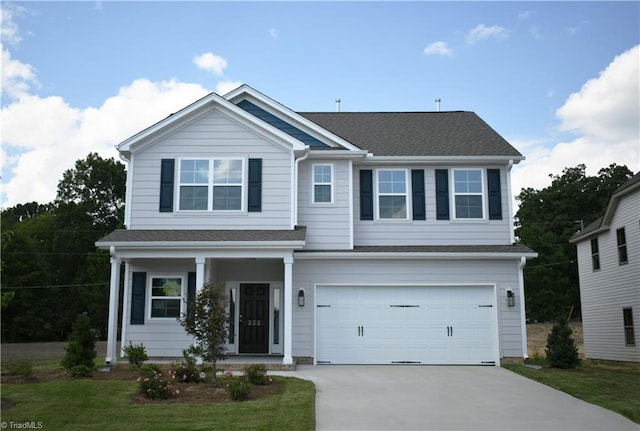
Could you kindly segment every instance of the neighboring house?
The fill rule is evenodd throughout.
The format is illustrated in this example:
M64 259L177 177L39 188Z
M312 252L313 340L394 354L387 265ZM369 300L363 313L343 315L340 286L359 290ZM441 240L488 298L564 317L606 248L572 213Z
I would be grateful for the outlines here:
M577 246L578 269L581 299L584 347L585 358L640 362L640 341L637 336L640 325L640 172L630 180L614 192L603 216L585 228L569 240Z
M522 268L535 252L514 242L510 175L512 166L525 158L473 112L357 113L297 113L245 85L222 97L212 93L117 145L121 156L128 161L125 230L114 231L96 244L111 251L112 261L107 363L115 363L121 263L125 263L122 314L122 345L143 343L150 356L176 358L193 341L175 319L187 310L187 300L207 281L223 284L229 297L230 333L226 344L230 354L275 355L285 364L300 363L382 364L397 363L448 364L499 364L504 357L527 357Z

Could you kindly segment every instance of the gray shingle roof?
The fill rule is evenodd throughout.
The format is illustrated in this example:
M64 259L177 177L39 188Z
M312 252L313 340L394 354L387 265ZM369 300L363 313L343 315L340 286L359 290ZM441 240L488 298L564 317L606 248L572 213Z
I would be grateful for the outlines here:
M503 156L519 158L523 156L501 136L473 112L458 111L454 112L380 112L298 113L302 116L357 146L370 151L376 156Z
M104 244L126 242L260 242L283 241L305 241L306 227L298 227L294 230L115 230L97 242L97 244Z

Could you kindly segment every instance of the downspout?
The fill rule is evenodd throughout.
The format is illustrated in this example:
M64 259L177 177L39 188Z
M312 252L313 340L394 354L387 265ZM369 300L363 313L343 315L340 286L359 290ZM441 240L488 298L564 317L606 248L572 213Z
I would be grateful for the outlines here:
M293 229L297 226L298 222L298 191L299 163L302 161L307 159L310 153L310 146L306 144L305 149L305 153L299 158L295 160L294 165L294 171L292 193L292 224L291 228Z
M510 231L510 243L513 244L515 243L515 229L513 209L513 201L514 197L512 196L511 175L511 171L514 164L513 159L509 160L506 172L507 172L507 182L508 204L508 212L509 220L511 224Z
M529 358L528 351L527 333L526 322L525 300L524 283L523 270L526 264L526 257L520 257L518 278L519 284L520 299L519 302L520 306L521 320L522 346L523 357L525 360Z

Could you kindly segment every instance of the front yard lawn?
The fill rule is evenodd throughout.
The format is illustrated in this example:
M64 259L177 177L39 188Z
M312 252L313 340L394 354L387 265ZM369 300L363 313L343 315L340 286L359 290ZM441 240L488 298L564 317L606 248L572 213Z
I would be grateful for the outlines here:
M249 401L218 403L181 403L179 397L168 402L136 403L134 397L138 387L135 381L86 379L51 381L38 383L2 384L2 421L7 424L34 423L37 428L61 430L121 430L125 429L146 430L221 430L240 429L263 430L313 430L315 426L315 389L313 383L298 378L273 377L273 381L282 385L283 389L280 393Z
M521 365L509 364L503 367L519 374L570 394L575 397L621 414L635 422L640 424L640 368L631 366L604 364L584 360L581 366L573 370L567 370L545 367L538 370Z

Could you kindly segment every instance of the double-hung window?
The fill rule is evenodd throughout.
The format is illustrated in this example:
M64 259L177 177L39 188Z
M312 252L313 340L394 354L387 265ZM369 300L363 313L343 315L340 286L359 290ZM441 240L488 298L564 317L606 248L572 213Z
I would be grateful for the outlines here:
M625 346L636 346L635 336L633 314L632 308L623 308L623 321L625 337Z
M181 159L180 164L179 210L221 211L242 211L244 179L244 159Z
M377 171L378 214L379 219L407 219L408 194L407 177L407 170L391 170L383 169Z
M592 271L596 271L600 270L600 266L599 247L598 238L594 238L590 241L591 245L592 267Z
M628 258L626 241L625 228L617 229L616 233L617 237L618 259L620 265L628 263Z
M151 277L150 314L150 318L170 318L174 319L179 317L182 311L183 297L183 288L184 282L183 277L164 276Z
M484 218L483 205L484 200L483 191L483 185L482 170L478 169L461 169L453 171L454 181L454 192L455 214L455 219L480 219Z
M333 203L333 165L329 164L315 164L313 167L312 177L313 175L313 203Z

